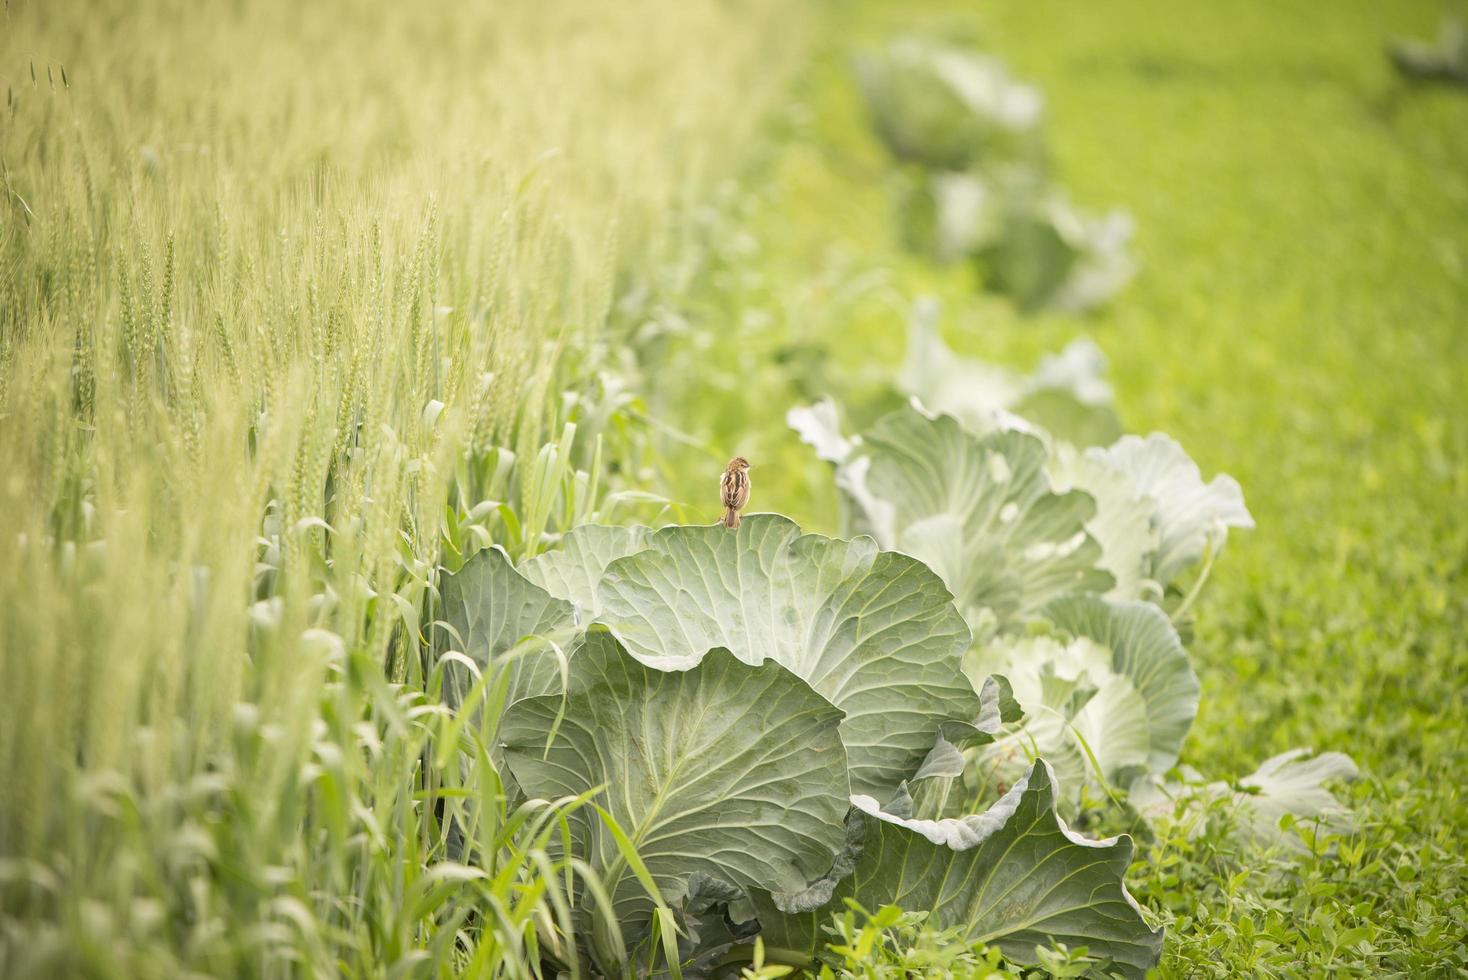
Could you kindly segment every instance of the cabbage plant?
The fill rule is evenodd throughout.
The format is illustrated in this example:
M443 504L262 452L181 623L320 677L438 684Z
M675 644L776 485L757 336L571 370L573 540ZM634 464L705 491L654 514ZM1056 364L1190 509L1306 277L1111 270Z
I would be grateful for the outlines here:
M1460 17L1447 17L1441 23L1437 37L1431 41L1412 39L1395 40L1388 47L1388 54L1398 71L1408 78L1468 86L1468 21Z
M1046 310L1081 313L1101 305L1130 282L1136 268L1128 247L1134 231L1132 219L1125 211L1114 209L1098 215L1076 207L1064 194L1050 186L1035 194L1015 194L1003 184L988 189L988 198L995 200L997 213L976 230L968 253L979 268L986 287L1012 298L1022 311ZM959 228L964 216L945 213L956 205L950 180L948 193L938 199L940 227ZM970 175L968 179L984 186L985 178Z
M1206 811L1208 802L1229 798L1243 816L1236 826L1255 841L1276 842L1280 817L1313 821L1327 830L1346 826L1346 814L1324 783L1355 775L1349 759L1335 752L1313 757L1304 749L1270 760L1236 789L1173 771L1199 704L1199 683L1177 629L1231 530L1254 527L1238 483L1224 474L1205 482L1198 466L1175 441L1160 433L1081 448L1014 411L1038 390L1055 394L1048 407L1068 402L1072 410L1051 415L1073 431L1092 431L1084 408L1110 406L1101 357L1074 345L1029 376L954 355L937 336L929 318L918 317L901 387L929 384L922 400L882 417L861 435L844 435L833 401L790 412L789 423L833 468L846 530L870 533L885 545L919 557L943 576L976 636L963 664L973 682L1003 675L1026 716L982 745L936 747L923 772L937 783L912 793L925 818L950 818L1025 776L1036 753L1054 767L1062 812L1075 813L1085 800L1130 794L1132 807L1145 818Z
M1089 499L1089 511L1080 523L1101 552L1095 565L1113 580L1103 589L1092 576L1072 591L1103 591L1115 598L1160 598L1187 573L1220 553L1231 529L1253 529L1254 523L1237 480L1222 474L1205 481L1198 465L1174 439L1157 432L1144 437L1120 434L1104 355L1090 340L1076 340L1026 374L955 353L938 334L936 306L923 301L911 319L907 356L897 376L897 387L912 398L916 406L879 420L867 434L845 437L834 402L792 410L787 419L821 457L833 463L853 527L864 530L877 520L877 538L893 548L915 535L908 524L928 519L931 511L979 510L1002 499L967 474L966 462L1002 455L1004 469L1026 472L1038 454L1044 470L1031 481L1033 492ZM983 542L966 540L961 554L929 555L912 539L900 545L943 571L957 565L973 577ZM1032 606L1052 597L1031 591ZM952 537L943 539L950 552L957 546Z
M443 582L442 655L463 665L463 680L505 691L493 757L515 791L530 799L586 798L564 845L593 872L598 886L577 896L594 958L603 972L622 974L655 938L697 974L730 955L757 928L785 960L809 964L817 945L813 923L844 897L928 909L936 927L960 927L1025 964L1050 940L1086 946L1124 975L1140 977L1159 955L1160 932L1149 927L1122 887L1130 841L1088 841L1070 831L1057 812L1055 780L1047 763L1035 762L998 802L932 825L913 817L911 788L951 771L952 758L996 743L1019 717L1004 681L964 673L972 634L941 577L914 557L884 549L871 537L834 538L805 533L778 515L756 514L733 533L720 526L671 526L656 530L583 526L566 533L559 547L513 567L501 551L482 550ZM946 874L942 886L913 892L911 881Z
M942 263L972 261L986 289L1011 297L1020 309L1083 312L1101 305L1130 281L1137 268L1128 248L1134 231L1131 216L1116 208L1098 215L1079 208L1038 169L1022 164L1006 163L969 171L940 171L905 174L900 201L904 236L907 246Z
M896 158L936 170L960 171L982 162L1003 159L1039 158L1043 99L1037 89L1014 79L999 59L940 42L908 36L895 39L883 49L860 54L856 60L857 78L875 130Z
M893 812L866 795L853 797L852 831L857 855L850 871L830 892L837 899L854 898L867 908L889 903L929 914L929 921L945 928L958 927L962 940L998 946L1014 962L1034 963L1036 947L1061 942L1072 947L1083 946L1103 963L1106 974L1140 977L1160 959L1162 930L1148 928L1122 881L1134 849L1128 837L1093 840L1072 831L1056 812L1056 781L1049 765L1041 759L986 811L954 818L924 819ZM757 893L755 907L771 923L765 927L767 945L808 958L821 945L824 914L820 909L782 914L780 904Z
M903 163L902 225L909 245L942 261L970 260L978 266L985 288L1011 297L1022 310L1086 311L1105 301L1130 280L1135 267L1128 250L1133 224L1124 211L1095 216L1075 208L1049 175L1041 130L1043 100L1037 89L1014 79L998 58L939 41L902 36L880 51L863 53L856 59L857 77L874 129L894 157Z
M1159 432L1143 437L1128 434L1108 447L1090 447L1081 452L1060 444L1049 472L1055 486L1085 489L1097 502L1097 513L1087 527L1107 551L1105 565L1117 580L1116 594L1132 598L1148 592L1157 595L1205 558L1211 560L1226 544L1229 529L1253 529L1254 523L1236 479L1224 474L1205 482L1198 466L1175 440Z
M1175 777L1153 774L1132 783L1128 801L1145 820L1183 819L1193 835L1205 830L1214 806L1221 804L1231 815L1231 830L1261 845L1303 852L1310 847L1305 838L1286 828L1301 824L1321 835L1349 833L1356 827L1352 812L1330 790L1329 783L1356 780L1359 771L1350 756L1337 752L1314 753L1311 749L1297 748L1269 758L1251 773L1232 783L1207 780L1191 766L1179 766Z
M1078 337L1058 353L1044 356L1033 371L1027 373L954 352L944 341L937 326L941 310L936 301L927 297L916 302L909 324L907 352L895 378L897 389L930 410L955 417L970 431L981 435L997 428L1015 428L1044 434L1051 438L1080 446L1107 445L1124 434L1115 410L1107 358L1095 343Z
M822 440L828 455L840 454L836 482L842 492L846 529L872 534L879 542L922 559L943 577L973 630L982 636L1018 629L1050 601L1065 595L1103 593L1114 585L1113 577L1101 567L1102 550L1085 526L1096 514L1095 500L1082 490L1054 491L1046 471L1050 449L1039 435L1015 429L997 429L978 436L947 415L930 415L912 406L885 415L857 440L838 443L819 431L820 419L797 411L791 421L811 439Z
M1198 708L1200 684L1178 635L1167 616L1152 603L1111 601L1095 596L1072 596L1055 601L1041 611L1049 631L1038 635L999 638L974 647L964 661L971 678L1000 672L1011 682L1014 696L1026 710L1026 726L983 750L977 765L993 779L1009 782L1026 767L1026 752L1037 751L1053 765L1069 798L1074 801L1085 786L1126 788L1134 779L1173 768Z

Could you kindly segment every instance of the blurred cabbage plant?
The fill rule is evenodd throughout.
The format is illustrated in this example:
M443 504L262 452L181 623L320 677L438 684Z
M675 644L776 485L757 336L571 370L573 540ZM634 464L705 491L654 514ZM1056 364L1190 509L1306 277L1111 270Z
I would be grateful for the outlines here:
M896 158L934 170L961 171L989 159L1039 155L1043 98L1037 89L1013 79L999 59L916 37L900 37L879 52L867 52L856 58L857 77L876 130Z
M1468 22L1460 18L1448 18L1443 21L1435 41L1399 40L1388 47L1388 54L1400 73L1414 79L1446 82L1468 86Z
M940 42L905 37L893 41L882 51L857 57L857 74L874 128L894 157L909 165L899 203L907 245L944 262L975 261L986 288L1011 297L1021 309L1080 312L1098 306L1128 282L1135 268L1126 249L1133 231L1129 217L1119 210L1096 216L1073 207L1048 173L1042 128L1043 98L1035 88L1012 78L1000 60Z

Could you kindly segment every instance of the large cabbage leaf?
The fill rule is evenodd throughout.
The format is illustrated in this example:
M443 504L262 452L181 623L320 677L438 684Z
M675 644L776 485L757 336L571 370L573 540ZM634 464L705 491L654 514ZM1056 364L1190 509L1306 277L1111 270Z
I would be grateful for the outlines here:
M1139 598L1158 592L1151 578L1151 561L1161 539L1156 524L1157 501L1140 493L1130 475L1115 468L1094 448L1082 452L1066 444L1055 445L1049 471L1053 485L1058 489L1079 488L1090 494L1096 502L1096 513L1085 525L1102 549L1101 566L1113 575L1115 583L1108 596L1125 599Z
M723 647L748 664L774 660L807 682L846 714L841 730L850 759L852 784L858 791L887 794L918 767L944 722L973 723L980 713L976 693L961 671L961 659L971 636L941 579L916 559L880 550L869 537L845 540L802 534L795 524L775 514L750 515L736 532L720 526L670 526L648 534L643 550L608 564L597 590L598 617L639 661L662 670L692 668L710 648Z
M892 903L910 911L928 911L933 927L960 929L963 939L995 945L1017 964L1035 963L1036 947L1061 942L1110 960L1110 969L1129 977L1141 977L1159 958L1163 932L1150 928L1122 882L1133 850L1130 839L1089 840L1069 830L1056 811L1054 776L1042 760L986 812L942 820L914 820L885 811L870 797L855 795L853 820L860 824L852 873L830 889L837 900L851 897L869 909ZM798 957L812 956L822 940L823 911L783 914L768 894L756 893L755 898L766 946L789 950Z
M1087 450L1089 455L1130 479L1134 496L1148 498L1155 504L1154 525L1159 539L1148 566L1149 577L1164 586L1203 557L1206 550L1219 551L1226 540L1228 528L1252 529L1255 524L1244 502L1241 486L1231 477L1221 474L1205 484L1199 467L1176 441L1163 434L1155 432L1145 438L1128 434L1104 450Z
M1144 438L1126 435L1107 448L1092 447L1082 451L1057 443L1048 471L1056 488L1079 488L1094 496L1098 509L1086 527L1103 548L1102 564L1117 579L1111 595L1120 598L1158 598L1177 578L1207 554L1217 554L1225 544L1229 528L1249 529L1255 526L1236 480L1221 474L1205 484L1198 466L1175 440L1158 432Z
M565 705L557 694L519 700L507 710L501 727L505 757L518 784L532 797L558 799L602 788L595 797L629 839L665 901L675 903L687 895L692 878L699 874L746 889L790 890L826 872L842 843L849 790L846 754L838 731L842 713L779 663L747 664L724 649L711 650L688 670L659 671L628 654L609 633L594 629L573 658ZM625 926L646 923L654 902L633 872L605 820L578 821L577 849L600 875L614 908L609 911ZM601 950L603 960L622 956L621 950Z
M641 550L649 532L648 528L637 526L612 526L587 524L575 527L563 535L558 547L540 554L522 563L520 570L526 578L539 585L552 595L574 604L583 623L590 621L596 614L596 588L606 568L612 561Z
M1104 592L1114 584L1111 575L1098 566L1102 550L1084 529L1096 510L1093 499L1084 492L1053 493L1045 469L1049 453L1042 439L1020 431L996 431L976 436L949 416L930 417L910 407L885 416L861 438L837 472L857 529L876 534L882 545L919 557L942 576L976 634L1016 626L1054 598L1071 593ZM854 492L851 485L859 475L860 487Z
M1164 772L1176 763L1182 742L1197 712L1200 685L1176 631L1164 613L1151 603L1113 601L1088 595L1057 599L1042 612L1059 634L996 641L970 651L964 666L976 681L997 672L1007 677L1026 716L1022 731L984 750L997 764L1010 757L1019 766L1026 752L1036 752L1056 766L1064 792L1073 796L1086 781L1126 786L1141 772Z
M443 576L441 591L443 614L435 632L436 644L441 652L454 649L470 657L484 672L511 670L506 703L519 697L544 693L558 687L563 658L547 645L515 651L521 641L534 636L549 641L573 639L574 610L571 603L555 597L520 574L502 549L495 547L476 552L457 573ZM459 664L451 664L446 674L445 699L456 705L475 680Z

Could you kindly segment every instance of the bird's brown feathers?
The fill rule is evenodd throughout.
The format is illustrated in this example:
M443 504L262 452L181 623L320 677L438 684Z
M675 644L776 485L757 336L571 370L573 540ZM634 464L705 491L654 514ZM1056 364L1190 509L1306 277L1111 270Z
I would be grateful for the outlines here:
M727 528L734 529L738 527L740 522L740 512L748 503L751 485L748 473L750 465L744 457L734 457L727 466L720 480L721 503L724 509L724 515L722 521Z

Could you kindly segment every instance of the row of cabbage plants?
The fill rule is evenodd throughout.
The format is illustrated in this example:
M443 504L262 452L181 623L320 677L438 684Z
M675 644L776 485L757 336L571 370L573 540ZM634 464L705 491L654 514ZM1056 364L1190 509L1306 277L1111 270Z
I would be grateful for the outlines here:
M1345 757L1297 752L1270 760L1236 787L1204 783L1175 769L1200 693L1180 630L1230 530L1253 527L1238 484L1224 475L1207 482L1179 444L1162 434L1086 444L1111 409L1099 351L1077 344L1026 376L953 356L920 317L901 384L927 392L858 435L843 435L835 402L792 410L789 421L831 466L844 505L839 536L808 534L778 514L752 514L742 525L576 526L554 548L516 564L498 547L479 551L443 583L437 647L450 663L450 700L494 706L490 756L512 794L528 799L593 801L573 814L565 846L601 886L580 896L587 955L617 974L658 954L694 975L740 959L757 933L770 956L812 964L823 942L821 922L844 899L929 912L931 922L1028 964L1050 943L1084 948L1105 968L1140 977L1158 958L1161 941L1123 887L1133 845L1126 837L1094 839L1071 825L1100 803L1152 819L1225 792L1237 795L1245 832L1275 836L1282 813L1334 822L1344 818L1322 782L1353 771ZM478 816L467 806L452 813L467 848L479 835ZM1045 405L1049 427L1015 413L1029 403Z
M919 302L894 387L907 403L854 434L834 399L790 410L787 421L829 466L841 506L836 536L807 533L779 513L751 514L738 529L683 523L656 528L582 523L519 556L466 538L462 567L442 570L433 642L448 699L480 733L478 766L497 773L510 802L555 801L569 815L553 852L580 874L571 894L578 946L556 955L610 974L730 975L752 959L808 968L820 962L833 911L894 906L921 914L951 942L988 945L1017 967L1044 963L1049 948L1082 949L1091 972L1139 977L1160 960L1162 937L1124 887L1133 841L1106 830L1181 818L1202 821L1230 801L1237 832L1269 844L1299 845L1284 816L1335 831L1349 818L1326 785L1355 771L1348 757L1300 750L1272 758L1237 783L1211 782L1178 761L1199 705L1200 685L1189 655L1193 609L1231 532L1254 527L1239 484L1226 475L1209 479L1169 436L1123 434L1100 349L1081 339L1026 373L956 355L939 336L937 306ZM857 65L876 131L902 164L904 229L912 243L942 259L975 259L987 285L1011 294L1021 307L1089 308L1128 278L1124 215L1093 221L1075 215L1049 180L1039 128L1040 98L991 58L931 42L901 40ZM462 860L474 865L496 818L449 794L444 815Z

